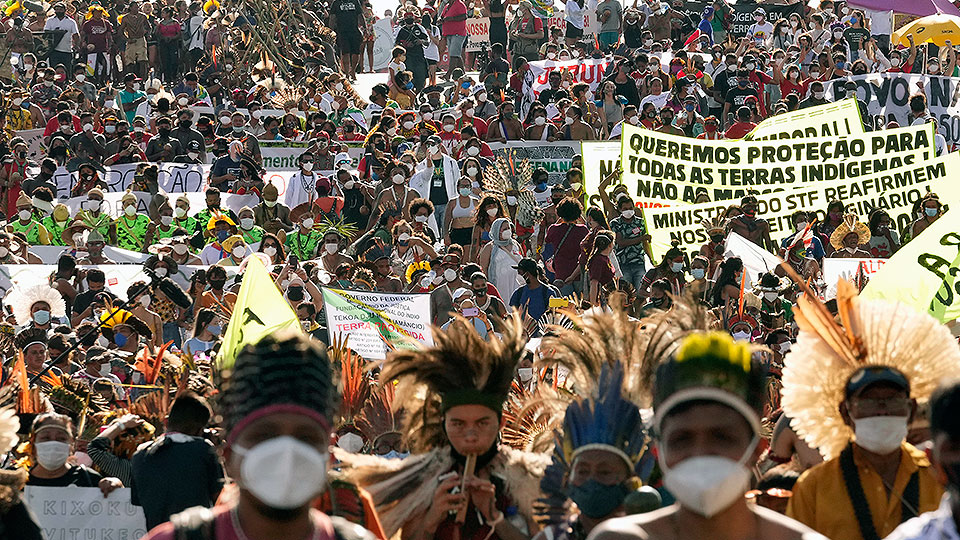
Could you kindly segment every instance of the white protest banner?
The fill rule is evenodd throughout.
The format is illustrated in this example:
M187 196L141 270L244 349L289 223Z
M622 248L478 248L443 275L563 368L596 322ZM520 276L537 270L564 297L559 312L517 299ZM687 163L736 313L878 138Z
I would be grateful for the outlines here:
M380 18L373 24L375 37L373 53L373 59L374 61L373 70L376 71L387 68L391 60L392 50L395 45L395 36L391 18Z
M283 169L296 170L299 166L297 161L300 155L305 152L310 143L304 142L289 142L281 143L260 141L260 150L264 169L270 170L275 169Z
M781 241L794 233L790 218L791 214L799 210L817 213L821 221L828 201L837 200L844 202L847 211L866 217L875 208L885 209L891 217L892 227L901 229L913 221L913 204L928 192L946 190L960 166L960 154L952 153L909 167L905 167L851 180L816 183L800 188L757 195L759 206L757 214L769 223L771 240L779 247ZM675 239L686 245L695 246L706 242L708 238L701 224L705 220L722 215L730 205L739 201L720 201L669 208L646 208L643 213L652 238L651 245L656 259L661 257Z
M330 343L349 335L348 347L367 360L383 360L391 347L406 347L402 337L409 337L428 345L433 344L431 327L430 294L398 294L336 289L323 287L322 293Z
M856 98L847 98L842 100L768 117L759 123L743 140L760 140L839 136L864 133Z
M252 208L260 203L260 197L255 194L246 194L242 195L230 193L220 193L221 207L237 212L246 205ZM189 200L188 216L194 216L206 208L205 192L190 192L180 193L172 192L166 194L171 207L175 207L177 199L184 196ZM107 214L118 218L123 213L121 204L121 200L125 193L117 192L109 192L104 194L104 200L108 207ZM148 192L133 191L132 193L137 199L137 213L148 215L148 208L152 196ZM66 205L70 211L74 216L81 208L81 203L89 199L85 196L71 198L60 202Z
M895 121L902 126L911 124L915 118L910 110L909 97L923 90L927 100L927 111L936 119L938 132L951 144L960 144L960 78L903 73L873 73L866 75L853 76L835 80L824 84L828 99L845 95L847 81L854 81L857 85L857 97L866 103L869 115L876 120L877 126L881 127L891 121Z
M584 191L587 195L589 204L603 208L599 196L601 181L615 170L620 165L621 147L621 141L583 141L581 145L581 149L584 184ZM663 206L663 202L643 201L637 204L643 206L654 205Z
M49 277L57 271L56 263L49 263L40 265L0 265L0 295L5 295L8 290L14 286L23 287L49 283ZM142 267L137 264L116 264L112 265L83 265L82 269L96 268L103 271L106 278L105 287L120 298L126 298L129 286L138 281L148 281L149 277L144 273ZM179 265L176 272L170 275L171 279L186 291L189 287L190 280L195 272L202 269L206 270L210 266L200 265ZM237 267L222 267L227 271L228 280L237 274Z
M823 279L826 284L827 289L824 296L825 299L835 298L838 280L843 279L851 282L856 280L859 273L869 280L870 276L876 272L886 263L888 259L876 258L837 258L825 257L822 261L822 269Z
M46 156L45 146L43 143L43 128L27 130L19 130L15 132L17 136L23 138L27 145L27 153L28 159L32 160L38 163Z
M507 144L501 143L488 143L491 149L496 157L502 156L513 161L518 164L525 160L529 160L532 168L543 167L549 174L548 182L552 185L561 182L565 179L565 174L571 167L572 157L581 151L580 141L560 141L550 142L528 141L513 141Z
M490 46L490 20L487 16L480 18L467 18L466 24L468 35L466 46L466 52L477 52L485 49L489 50Z
M556 61L548 60L529 62L528 65L534 78L532 84L527 93L535 98L543 90L549 87L549 74L553 71L569 71L573 76L571 86L580 83L585 83L589 84L591 92L595 90L599 84L607 65L612 61L608 58L595 59L591 58L578 60Z
M63 487L28 486L24 487L24 503L30 508L46 538L52 540L79 540L83 539L112 540L136 540L146 535L147 531L143 510L130 502L131 492L129 488L116 489L105 498L100 489L95 487L87 488L73 486Z
M736 199L750 193L766 193L829 181L842 181L924 162L935 155L932 129L929 125L902 128L845 137L807 138L792 140L751 141L731 140L708 141L677 136L629 125L625 125L622 141L622 181L630 186L630 191L636 198L657 200L668 203L675 201L694 202L699 193L704 192L713 201Z
M747 239L732 231L727 236L724 242L724 258L739 257L743 263L747 286L752 283L758 281L762 273L772 272L781 261L781 259Z
M149 254L132 251L111 246L105 246L103 252L105 257L117 264L123 265L132 264L138 265L143 263L149 256ZM70 248L64 246L46 245L34 245L27 249L42 260L44 264L56 264L60 256Z
M197 192L203 190L207 187L210 165L202 164L198 165L168 162L158 163L158 187L165 192ZM107 186L107 191L122 192L129 188L133 183L138 164L123 164L104 168L99 174ZM60 199L70 197L71 189L78 181L78 172L68 172L64 167L59 167L52 180L57 186L56 196Z

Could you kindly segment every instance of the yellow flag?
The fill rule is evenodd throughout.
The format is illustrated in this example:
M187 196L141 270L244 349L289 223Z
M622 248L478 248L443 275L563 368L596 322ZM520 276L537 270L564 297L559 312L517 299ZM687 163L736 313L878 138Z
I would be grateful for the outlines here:
M910 242L899 250L874 274L860 296L864 298L898 301L913 307L919 311L926 312L944 323L960 318L960 236L957 232L957 219L960 215L960 209L954 209L947 212Z
M232 368L237 354L245 345L257 342L264 337L275 332L285 330L302 333L303 329L296 314L282 295L259 258L251 257L247 262L236 303L224 336L224 340L216 362L221 370Z

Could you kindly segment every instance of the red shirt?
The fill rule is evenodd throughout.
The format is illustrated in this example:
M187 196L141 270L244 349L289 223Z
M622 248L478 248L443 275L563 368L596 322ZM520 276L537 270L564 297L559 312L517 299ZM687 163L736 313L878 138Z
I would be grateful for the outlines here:
M730 127L725 133L725 138L730 139L740 139L753 130L756 126L756 124L749 122L736 122L730 126Z
M467 36L466 19L455 21L449 21L445 19L448 17L455 17L461 15L466 16L467 10L463 0L455 0L447 4L441 15L442 27L442 36L456 35Z
M764 101L765 89L765 84L773 84L773 78L762 72L754 70L750 72L749 79L756 87L758 94L758 108L761 117L766 117L767 113Z
M792 92L796 92L801 99L806 95L809 80L802 81L798 84L792 82L786 79L780 82L781 95L785 97Z
M94 44L94 51L88 51L84 50L84 52L92 52L103 53L108 51L109 41L113 31L112 26L109 21L102 19L98 20L94 19L90 19L83 24L81 31L87 44Z
M50 136L60 129L60 123L56 116L55 116L49 120L46 125L43 134L44 138ZM74 133L78 133L82 131L82 127L78 116L73 115L73 123Z

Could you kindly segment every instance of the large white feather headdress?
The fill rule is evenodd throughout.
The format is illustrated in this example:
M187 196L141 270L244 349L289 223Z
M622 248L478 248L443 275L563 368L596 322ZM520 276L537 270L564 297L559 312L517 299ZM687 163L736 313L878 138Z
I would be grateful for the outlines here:
M59 292L47 285L40 284L28 287L17 287L9 292L7 299L18 325L22 326L31 322L31 307L38 302L46 302L50 307L52 318L60 318L66 315L66 304Z

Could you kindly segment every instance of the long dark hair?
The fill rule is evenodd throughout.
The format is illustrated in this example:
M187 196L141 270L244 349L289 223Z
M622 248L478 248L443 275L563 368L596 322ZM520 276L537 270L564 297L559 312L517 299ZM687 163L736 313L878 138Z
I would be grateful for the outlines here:
M590 256L587 262L592 262L596 256L600 254L614 243L614 233L608 230L602 230L597 233L593 243L593 248Z
M193 333L193 337L197 337L215 318L217 314L212 310L207 308L203 308L198 311L195 322Z
M711 296L711 304L714 308L723 306L722 294L723 288L727 285L732 285L739 288L740 284L736 282L736 273L743 269L743 265L742 260L738 257L731 257L720 264L720 273L715 283Z

